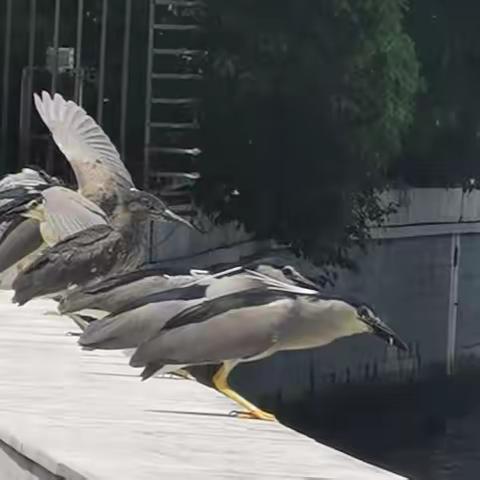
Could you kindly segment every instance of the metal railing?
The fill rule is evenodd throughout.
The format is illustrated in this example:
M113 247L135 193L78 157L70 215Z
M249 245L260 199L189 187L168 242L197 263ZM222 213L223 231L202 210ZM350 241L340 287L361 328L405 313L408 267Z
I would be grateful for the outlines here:
M45 141L48 137L44 128L35 120L32 98L33 92L44 89L53 93L58 92L82 105L104 128L118 146L123 158L127 158L128 142L127 126L129 111L129 84L132 70L131 41L132 16L136 15L137 29L146 31L146 7L148 0L135 1L136 8L132 8L132 0L97 0L91 3L80 0L24 0L20 2L6 0L0 4L0 30L3 46L1 62L1 129L0 174L28 163L36 163L40 160L31 151L38 149L38 140ZM46 154L41 165L50 170L55 169L52 163L54 152L53 145L47 141ZM120 106L118 115L115 107L107 114L106 105L110 99ZM142 58L135 57L135 69L141 71ZM143 145L138 146L140 159ZM136 91L135 95L142 95L142 91ZM138 116L143 119L143 113L139 111Z

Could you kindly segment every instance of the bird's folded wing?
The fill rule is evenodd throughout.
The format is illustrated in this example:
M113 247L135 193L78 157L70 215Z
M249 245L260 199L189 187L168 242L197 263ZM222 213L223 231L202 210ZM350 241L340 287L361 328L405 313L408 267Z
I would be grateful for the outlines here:
M196 304L183 310L165 323L160 331L141 344L131 358L130 365L136 367L156 366L166 364L188 364L215 363L229 359L238 359L256 356L269 349L276 341L278 329L290 307L291 298L262 289L252 289L244 292L235 293Z
M112 181L122 188L130 188L134 186L131 176L123 163L117 150L100 126L82 108L72 101L66 101L61 95L56 94L52 97L44 90L41 97L35 93L34 98L35 105L40 116L52 134L54 140L74 169L80 189L84 187L87 182L94 182L100 171L102 177L109 176Z
M20 304L25 303L36 296L42 296L61 291L72 285L84 284L95 275L99 277L112 269L112 265L121 254L118 250L121 246L122 236L108 225L96 225L70 236L44 251L41 255L19 273L14 282L13 287L16 292L14 301Z
M40 185L58 184L58 180L55 178L50 176L45 172L31 168L23 168L20 172L13 174L8 174L0 179L0 192L4 192L20 187L36 187ZM3 200L0 203L1 204Z
M50 238L54 238L56 243L72 235L95 225L106 225L107 221L105 213L96 205L75 191L61 187L52 187L42 192L43 199L44 221L46 225L42 226L42 236L45 231Z
M41 228L42 235L47 243L51 245L60 241L72 235L95 225L107 225L107 219L105 213L102 209L75 191L62 187L52 187L42 192L43 202L37 209L43 209L43 220Z

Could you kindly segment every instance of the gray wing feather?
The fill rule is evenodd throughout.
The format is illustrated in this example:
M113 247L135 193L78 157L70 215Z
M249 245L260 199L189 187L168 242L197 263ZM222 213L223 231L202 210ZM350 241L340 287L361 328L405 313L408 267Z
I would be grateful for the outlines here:
M55 243L83 230L96 225L106 225L107 221L105 213L96 205L75 191L62 187L53 187L43 191L42 194L44 201L43 207L46 226L49 230L50 234L56 239Z
M80 189L84 188L87 183L95 182L95 177L91 174L100 170L118 185L123 188L130 188L134 186L131 176L122 161L116 148L98 124L79 106L71 101L66 101L61 95L56 94L52 97L44 90L41 97L34 93L34 100L37 110L43 121L50 131L57 145L70 163L76 174Z
M165 330L139 346L132 358L130 364L135 367L143 367L148 365L177 364L190 365L216 363L231 359L238 359L259 356L266 352L275 344L279 329L288 314L288 308L292 299L285 298L276 300L271 303L226 311L205 321L186 325L170 330Z
M128 283L116 285L109 289L92 290L92 286L78 287L66 293L59 306L60 310L64 313L77 311L90 308L98 308L110 312L118 312L123 310L130 304L140 298L144 298L155 292L160 292L191 281L191 277L187 276L169 277L158 275L136 279ZM101 280L95 284L101 286L103 282Z
M32 219L26 219L15 224L9 233L0 243L0 274L28 255L39 249L43 243L38 226L38 222Z
M163 302L160 304L148 304L118 315L109 316L91 323L86 329L78 341L80 345L93 349L131 349L135 348L147 339L160 331L168 320L185 308L194 304L199 301L185 301L183 302Z

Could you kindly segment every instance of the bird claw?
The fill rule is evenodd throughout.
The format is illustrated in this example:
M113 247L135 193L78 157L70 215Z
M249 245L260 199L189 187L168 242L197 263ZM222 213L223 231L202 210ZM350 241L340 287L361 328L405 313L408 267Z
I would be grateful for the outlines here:
M66 336L71 336L80 337L81 335L81 333L79 332L72 332L70 331L65 333Z
M276 417L273 415L260 409L252 411L241 411L233 410L229 412L229 416L236 418L247 419L259 420L270 421L276 421Z

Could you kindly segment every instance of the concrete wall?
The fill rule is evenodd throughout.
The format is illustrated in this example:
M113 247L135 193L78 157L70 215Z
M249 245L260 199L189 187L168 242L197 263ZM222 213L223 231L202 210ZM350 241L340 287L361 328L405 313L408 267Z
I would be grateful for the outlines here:
M20 454L5 443L0 441L0 479L5 480L62 480L62 478L49 472L44 468L25 457Z

